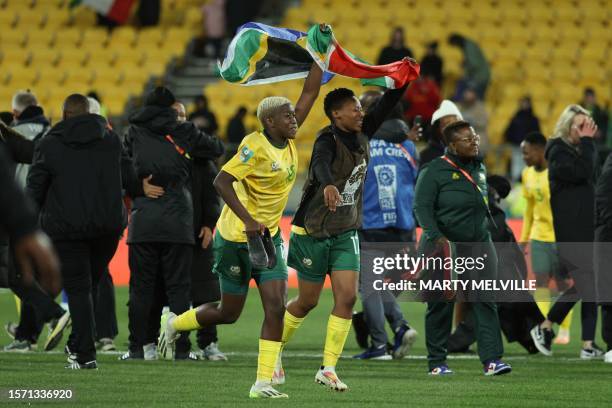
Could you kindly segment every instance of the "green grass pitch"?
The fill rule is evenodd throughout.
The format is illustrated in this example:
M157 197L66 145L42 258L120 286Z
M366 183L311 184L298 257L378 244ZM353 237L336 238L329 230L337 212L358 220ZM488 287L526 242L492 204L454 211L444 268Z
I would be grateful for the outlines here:
M513 373L499 377L484 377L476 356L461 356L448 361L456 375L443 378L429 377L426 370L423 322L424 305L416 303L403 303L402 307L411 323L419 331L419 338L410 356L402 361L357 361L349 358L359 350L351 332L337 371L351 389L345 393L332 393L314 382L314 375L320 363L327 319L332 303L331 291L324 290L319 305L308 317L287 348L284 360L288 383L280 388L290 396L289 400L258 401L248 400L248 391L255 378L257 345L262 315L260 301L256 291L251 290L245 310L237 324L220 327L220 348L229 354L229 362L166 362L119 362L116 355L98 355L99 371L70 371L64 369L65 359L60 347L53 353L12 354L0 352L0 388L73 389L75 401L51 402L30 402L41 406L140 407L301 406L320 407L335 405L347 407L426 406L459 407L606 407L612 405L612 364L579 360L579 313L574 314L571 345L554 347L555 357L529 356L514 343L506 346L506 361L513 365ZM120 330L116 343L122 351L127 348L127 288L117 288L117 305ZM17 319L13 296L9 292L0 292L0 323ZM7 344L9 339L3 329L0 334L0 344ZM8 405L5 398L0 405Z

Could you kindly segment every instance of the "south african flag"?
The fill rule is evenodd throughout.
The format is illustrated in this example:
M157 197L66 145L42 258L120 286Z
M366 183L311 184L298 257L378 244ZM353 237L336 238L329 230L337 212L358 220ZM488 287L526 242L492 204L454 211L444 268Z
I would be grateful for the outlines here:
M326 84L335 74L360 79L363 85L374 85L389 88L398 88L419 77L420 66L414 60L404 60L385 65L371 65L361 60L348 51L342 48L334 36L331 27L321 32L318 25L312 26L307 33L285 28L278 28L259 23L250 22L240 27L230 44L225 59L219 66L221 76L229 82L245 85L265 84L306 77L314 60L324 72L322 82Z

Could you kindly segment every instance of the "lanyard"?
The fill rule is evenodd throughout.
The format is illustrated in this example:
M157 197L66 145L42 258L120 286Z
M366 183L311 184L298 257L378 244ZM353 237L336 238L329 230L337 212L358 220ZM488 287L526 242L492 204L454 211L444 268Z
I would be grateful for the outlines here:
M175 142L171 135L170 136L169 134L165 136L165 139L171 143L175 148L179 154L189 160L191 159L190 155L182 148L178 145Z
M477 184L469 173L460 167L445 155L444 154L441 158L447 162L461 173L479 192L480 193L487 208L488 210L488 203L484 193L480 186Z
M405 156L408 161L410 162L414 169L417 169L417 163L416 161L407 149L402 145L398 143L398 144L395 145L400 149L401 149Z

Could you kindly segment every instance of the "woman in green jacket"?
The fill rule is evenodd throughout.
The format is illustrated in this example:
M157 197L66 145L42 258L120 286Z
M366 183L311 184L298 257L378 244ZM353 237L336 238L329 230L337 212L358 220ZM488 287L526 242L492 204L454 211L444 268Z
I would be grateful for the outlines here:
M431 254L435 248L445 248L451 243L454 249L453 262L460 257L473 258L477 261L470 267L466 264L461 279L496 279L497 260L488 229L489 216L487 198L486 169L479 157L479 137L467 121L459 121L447 126L443 132L446 149L445 155L435 159L425 166L419 175L416 186L414 212L423 232L419 246L422 253ZM511 367L501 361L503 350L499 322L495 302L486 292L468 292L468 300L472 301L477 330L478 351L486 375L498 375L511 372ZM430 299L426 313L425 332L428 355L429 371L431 375L453 374L446 364L448 338L451 331L453 303L445 299ZM456 263L455 273L463 272Z

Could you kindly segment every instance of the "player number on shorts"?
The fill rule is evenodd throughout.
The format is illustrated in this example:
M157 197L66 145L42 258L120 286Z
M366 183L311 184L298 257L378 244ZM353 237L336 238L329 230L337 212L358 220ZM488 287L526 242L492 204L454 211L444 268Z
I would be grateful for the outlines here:
M359 240L357 235L355 235L351 237L352 243L353 241L354 251L357 256L358 254L359 256Z

